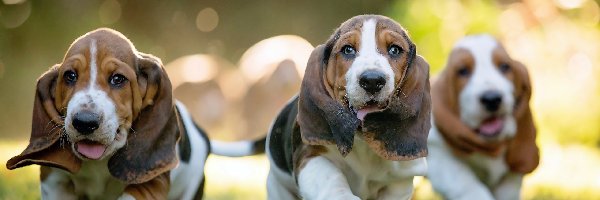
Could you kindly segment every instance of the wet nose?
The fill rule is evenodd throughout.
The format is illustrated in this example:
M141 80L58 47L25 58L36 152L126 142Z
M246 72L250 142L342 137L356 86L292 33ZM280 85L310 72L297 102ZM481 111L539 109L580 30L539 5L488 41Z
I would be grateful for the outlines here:
M502 101L502 96L499 92L495 91L487 91L483 93L480 98L480 101L487 111L494 112L498 110Z
M362 88L367 92L371 94L374 94L380 91L384 86L386 82L385 78L383 73L376 71L367 71L363 73L362 73L359 78L359 83Z
M93 132L97 129L98 129L99 125L100 118L98 114L92 112L86 111L82 111L75 114L73 120L72 124L73 126L79 133L84 134L89 134Z

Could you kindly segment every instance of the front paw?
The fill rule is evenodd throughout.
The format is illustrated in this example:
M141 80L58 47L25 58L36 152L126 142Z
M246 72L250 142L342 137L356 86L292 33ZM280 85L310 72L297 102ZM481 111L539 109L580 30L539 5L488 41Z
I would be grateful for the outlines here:
M119 200L136 200L134 199L136 198L131 195L127 193L123 193L118 199Z
M331 192L327 193L323 193L316 196L311 196L313 197L307 196L306 195L304 199L311 200L360 200L362 199L358 197L351 193L341 192L336 193L334 192Z
M352 194L343 194L345 195L341 195L335 198L335 199L340 200L361 200L360 198Z

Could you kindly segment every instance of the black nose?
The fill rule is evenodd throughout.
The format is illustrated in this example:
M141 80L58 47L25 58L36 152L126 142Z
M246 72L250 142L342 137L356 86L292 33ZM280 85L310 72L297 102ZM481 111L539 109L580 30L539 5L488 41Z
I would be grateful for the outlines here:
M498 110L502 101L502 96L499 92L495 91L487 91L483 93L480 98L480 101L486 109L488 111L493 112Z
M384 79L384 74L380 72L371 70L372 71L367 71L361 74L359 78L359 83L362 88L366 91L371 94L374 94L380 91L384 86L386 82L385 77Z
M99 122L100 118L99 118L98 114L92 112L86 111L82 111L75 114L73 120L72 124L75 129L82 134L89 134L95 131L99 126Z

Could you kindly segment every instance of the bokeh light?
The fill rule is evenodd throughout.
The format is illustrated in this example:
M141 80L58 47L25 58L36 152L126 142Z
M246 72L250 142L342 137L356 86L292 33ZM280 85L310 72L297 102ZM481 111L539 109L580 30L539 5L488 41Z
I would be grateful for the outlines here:
M196 19L196 25L197 29L203 32L210 32L212 31L218 26L219 22L219 17L217 11L212 8L205 8L198 12Z
M7 5L21 4L22 3L26 1L27 0L2 0L3 3Z
M21 26L28 19L31 14L31 1L12 1L8 0L8 4L5 0L6 5L0 6L0 20L2 24L3 24L5 28L15 28Z
M217 75L218 71L221 67L221 62L225 62L218 58L208 55L196 54L198 55L191 55L182 57L175 60L165 65L165 67L169 75L170 79L172 79L172 85L174 89L181 84L185 82L195 83L200 82L204 82L213 79Z
M564 9L570 9L579 8L583 3L587 1L588 0L554 0L558 6Z
M270 75L274 71L276 66L282 61L286 59L292 60L297 68L298 73L300 73L300 77L303 77L305 66L314 47L307 41L300 37L292 35L285 35L281 36L278 36L263 40L257 43L251 47L244 53L240 59L239 65L242 71L251 83L256 81L261 77Z

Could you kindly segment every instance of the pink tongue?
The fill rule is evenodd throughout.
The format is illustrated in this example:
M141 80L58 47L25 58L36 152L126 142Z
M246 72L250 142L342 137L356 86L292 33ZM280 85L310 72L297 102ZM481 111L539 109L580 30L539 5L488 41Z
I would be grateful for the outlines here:
M83 142L83 141L77 143L77 151L86 157L92 159L99 159L103 154L106 148L105 146L99 143L93 142Z
M378 106L367 106L367 107L360 109L356 112L358 120L364 121L364 117L369 113L374 112L379 110L380 109L376 107Z
M497 118L489 120L488 120L482 123L480 127L479 128L479 133L483 135L490 136L492 136L498 134L501 130L503 125L503 121L501 119Z

